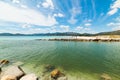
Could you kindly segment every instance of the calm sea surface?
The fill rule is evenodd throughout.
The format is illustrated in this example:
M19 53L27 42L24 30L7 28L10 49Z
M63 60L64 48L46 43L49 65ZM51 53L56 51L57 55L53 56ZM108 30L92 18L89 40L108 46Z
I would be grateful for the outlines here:
M14 62L19 61L25 63L21 66L24 68L26 68L30 70L30 72L34 72L38 75L41 75L42 70L43 66L48 64L53 65L57 67L62 71L68 75L69 80L100 80L100 75L104 73L109 74L112 78L112 80L120 80L120 42L76 42L72 41L68 42L60 41L44 41L34 40L37 39L42 39L47 38L45 39L52 38L56 38L55 37L33 36L26 37L28 36L23 37L23 36L10 37L6 37L2 36L4 37L0 37L0 59L9 59L9 60ZM57 37L60 38L62 37Z

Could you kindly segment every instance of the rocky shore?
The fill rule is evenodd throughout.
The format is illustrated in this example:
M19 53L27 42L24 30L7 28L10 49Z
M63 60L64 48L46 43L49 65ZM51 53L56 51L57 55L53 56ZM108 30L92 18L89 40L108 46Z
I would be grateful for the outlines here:
M44 40L49 41L75 41L88 42L120 42L120 37L116 36L118 37L105 36L78 36L74 37L76 36L71 37L73 36L66 38L60 38L46 39L39 39L37 40L42 40L46 41Z
M0 80L68 80L67 76L64 76L66 75L59 70L53 66L49 65L46 65L44 69L44 71L42 77L35 76L37 75L33 73L26 74L20 66L21 65L16 65L14 64L6 65L10 62L7 60L0 60Z
M56 68L54 67L56 66L46 65L44 68L43 75L40 77L36 76L36 74L32 73L26 74L20 66L21 65L16 65L14 64L6 65L10 62L7 60L0 60L0 80L69 80L67 76L59 70ZM108 74L104 73L103 73L98 80L112 80L112 79ZM5 65L5 69L3 68Z

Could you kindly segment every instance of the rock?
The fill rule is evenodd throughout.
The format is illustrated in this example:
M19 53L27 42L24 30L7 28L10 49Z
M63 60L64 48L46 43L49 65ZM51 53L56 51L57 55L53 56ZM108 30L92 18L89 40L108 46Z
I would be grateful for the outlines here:
M66 76L62 77L60 77L56 80L68 80Z
M6 60L0 60L0 64L8 64L9 62L9 61L5 59Z
M17 80L17 78L15 76L11 75L6 75L2 77L1 80Z
M0 67L0 77L1 79L2 70Z
M101 79L104 80L112 80L112 79L109 75L104 73L104 74L101 75Z
M54 70L55 68L55 66L50 65L46 65L45 68L45 72L50 72Z
M47 64L49 65L45 65L42 73L42 76L44 76L49 73L55 69L55 66L51 65Z
M1 74L2 70L0 67L0 72Z
M2 77L7 76L5 75L15 76L17 79L24 75L24 73L20 67L16 66L10 66L3 72L2 73Z
M24 64L23 62L19 61L14 63L13 64L13 65L20 66Z
M60 71L57 69L56 69L52 71L51 74L51 78L56 79L60 76Z
M38 80L37 76L34 74L28 74L24 76L19 80Z

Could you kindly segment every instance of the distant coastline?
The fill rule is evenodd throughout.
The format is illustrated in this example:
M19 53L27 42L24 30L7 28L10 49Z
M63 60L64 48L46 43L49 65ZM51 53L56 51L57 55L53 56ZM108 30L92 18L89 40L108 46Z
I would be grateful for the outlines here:
M92 33L83 33L69 32L62 32L48 33L37 33L31 34L27 34L15 33L17 34L9 33L0 33L0 36L97 36L106 35L104 36L109 35L120 35L120 30L115 31L105 32L90 34Z
M41 40L54 41L84 41L82 42L86 41L89 42L87 41L91 42L95 41L93 42L120 42L120 36L116 35L112 36L107 35L105 36L75 36L77 37L73 36L72 36L68 38L61 38L47 39L38 39L36 40Z

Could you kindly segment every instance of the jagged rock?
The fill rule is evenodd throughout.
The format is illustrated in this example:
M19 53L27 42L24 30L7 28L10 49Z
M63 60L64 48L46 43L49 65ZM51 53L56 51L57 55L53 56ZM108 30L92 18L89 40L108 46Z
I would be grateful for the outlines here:
M0 60L0 64L8 64L10 62L7 60Z
M112 79L109 75L104 73L104 74L101 75L101 80L112 80Z
M2 77L1 80L17 80L17 78L15 76L11 75L6 75Z
M0 72L1 74L2 70L0 67Z
M68 80L66 76L62 77L60 77L56 80Z
M60 71L57 69L56 69L52 71L51 74L51 78L56 79L60 76Z
M3 72L2 72L1 76L3 77L1 79L8 75L11 76L16 76L14 77L19 78L24 75L24 73L22 69L20 67L16 66L10 66ZM9 79L8 78L8 80L9 80Z
M38 80L37 76L34 74L28 74L24 76L19 80Z

